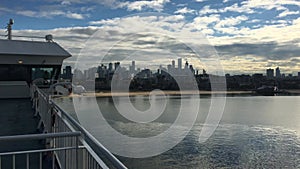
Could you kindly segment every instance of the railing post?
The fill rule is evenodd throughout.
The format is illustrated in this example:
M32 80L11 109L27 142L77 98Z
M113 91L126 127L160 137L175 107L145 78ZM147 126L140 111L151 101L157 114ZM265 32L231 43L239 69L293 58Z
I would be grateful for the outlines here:
M39 156L39 168L42 169L42 153L40 151Z
M29 161L29 154L26 154L26 169L29 169L30 166Z
M80 136L76 136L76 169L80 168L79 167L79 157L78 159L79 153L79 138L78 137Z
M15 155L13 155L12 158L12 163L13 167L11 168L15 169Z

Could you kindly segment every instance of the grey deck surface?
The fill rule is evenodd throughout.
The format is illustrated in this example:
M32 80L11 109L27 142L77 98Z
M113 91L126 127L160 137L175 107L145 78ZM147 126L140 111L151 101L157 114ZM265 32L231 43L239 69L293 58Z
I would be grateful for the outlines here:
M30 99L0 99L0 136L18 135L31 134L37 134L38 132L36 128L38 123L38 119L34 117L34 112L32 108L31 109L31 104ZM18 141L4 142L0 142L0 152L8 152L28 150L32 150L43 149L44 145L43 140L30 140L28 141ZM16 168L25 168L26 166L25 164L26 160L25 155L16 155ZM38 168L39 162L39 154L30 155L30 168L34 169ZM7 168L11 168L12 160L12 156L3 156L1 160L2 162L2 168L6 169Z

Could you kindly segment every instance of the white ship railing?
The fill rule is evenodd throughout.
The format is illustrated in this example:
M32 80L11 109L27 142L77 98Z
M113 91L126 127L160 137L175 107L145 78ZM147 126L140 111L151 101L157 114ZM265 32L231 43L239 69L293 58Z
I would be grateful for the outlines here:
M79 132L82 134L74 139L67 137L61 137L50 139L46 139L46 143L48 148L50 152L54 152L55 158L59 167L59 168L72 169L87 169L110 168L124 169L127 167L123 164L95 138L73 118L58 105L52 101L51 96L33 84L30 89L30 93L33 104L33 108L35 109L35 116L39 117L40 121L36 129L41 129L45 133L75 133ZM69 147L76 147L80 151L68 150L63 149ZM47 150L40 150L45 152Z
M83 157L78 155L82 154L80 153L85 151L85 146L80 146L79 137L81 136L81 132L63 132L59 133L37 134L20 135L12 136L4 136L0 137L0 142L21 141L28 141L37 140L42 141L46 140L54 143L56 139L64 140L67 145L61 146L63 145L53 147L47 146L43 149L32 150L11 152L0 153L0 169L13 168L11 169L21 168L28 169L37 168L41 169L46 168L50 168L54 169L58 168L70 168L74 169L85 168L91 168L88 166L83 164L79 159ZM66 165L62 166L58 163L56 156L59 154L63 154L69 158L64 162L69 163L73 163L76 159L78 162L71 166ZM72 154L72 156L69 155Z

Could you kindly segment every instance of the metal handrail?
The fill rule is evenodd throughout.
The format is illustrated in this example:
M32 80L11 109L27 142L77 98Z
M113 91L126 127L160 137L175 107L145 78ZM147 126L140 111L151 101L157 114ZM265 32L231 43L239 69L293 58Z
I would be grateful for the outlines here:
M73 132L67 132L55 133L37 134L29 134L23 135L5 136L1 136L0 138L0 142L3 141L11 141L28 140L43 139L50 138L67 137L77 137L81 136L81 132L77 131Z
M44 149L32 150L22 151L10 152L0 153L0 156L13 155L25 154L36 153L46 152L61 151L65 150L80 149L85 148L81 146L78 147L71 147L55 148Z
M75 127L75 129L79 131L83 137L82 137L87 144L94 150L98 157L99 156L104 156L112 165L114 167L118 169L127 169L127 167L120 161L107 149L93 136L75 120L70 114L66 112L58 105L51 99L51 94L50 96L40 89L34 84L33 85L34 88L32 92L37 92L39 96L40 94L44 100L46 100L53 110L60 113L65 120L70 124Z
M97 147L103 154L114 166L115 167L119 169L126 169L128 168L107 149L93 136L84 128L70 115L63 110L60 106L53 102L54 107L52 108L58 109L71 123L73 125L84 135L85 139L89 139L92 143L96 145L96 149ZM95 148L94 146L93 148Z

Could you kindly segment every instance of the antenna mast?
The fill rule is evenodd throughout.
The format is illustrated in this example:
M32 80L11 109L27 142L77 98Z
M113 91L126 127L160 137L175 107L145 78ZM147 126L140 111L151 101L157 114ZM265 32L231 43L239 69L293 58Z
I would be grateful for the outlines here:
M7 37L8 35L8 40L11 40L12 38L12 26L14 22L13 19L10 19L8 24L7 25L7 30L8 34Z

